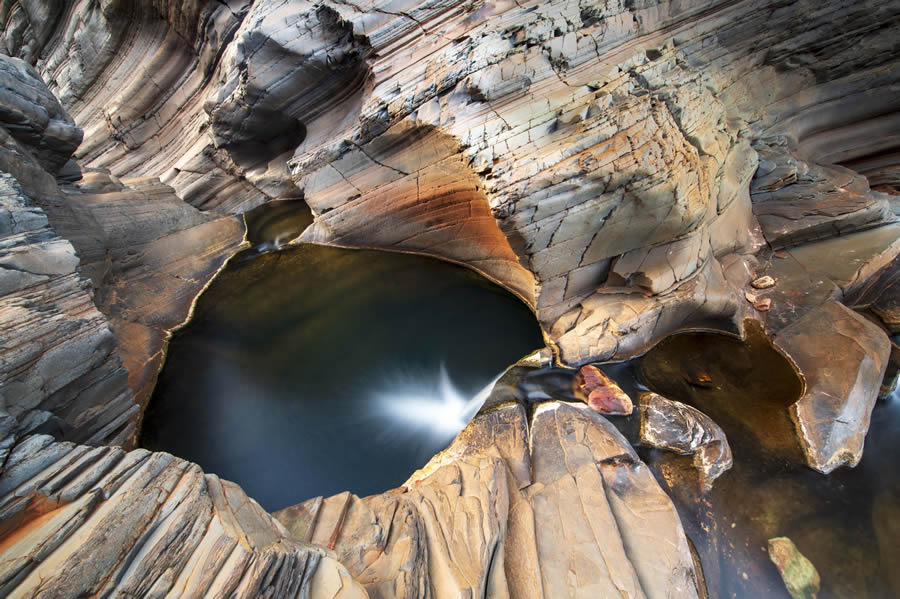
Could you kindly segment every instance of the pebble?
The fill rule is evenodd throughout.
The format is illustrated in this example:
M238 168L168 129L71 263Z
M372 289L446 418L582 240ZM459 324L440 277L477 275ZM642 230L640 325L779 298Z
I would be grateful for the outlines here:
M765 289L770 288L774 286L776 282L774 278L770 276L766 275L758 278L751 282L751 286L757 289Z

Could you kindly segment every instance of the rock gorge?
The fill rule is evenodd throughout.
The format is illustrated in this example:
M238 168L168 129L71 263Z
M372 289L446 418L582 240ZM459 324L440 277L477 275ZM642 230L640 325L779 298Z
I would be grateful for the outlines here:
M719 597L666 491L629 440L605 417L567 401L526 402L497 386L490 401L451 445L397 489L369 497L296 498L298 505L269 515L234 484L172 455L133 448L172 331L188 321L195 300L229 258L250 245L243 213L278 200L303 200L312 211L312 224L283 241L423 253L468 266L516 294L535 311L548 349L518 366L580 366L639 357L675 331L705 328L770 339L804 377L801 397L789 410L804 463L823 473L859 463L876 397L897 383L897 275L900 262L900 4L885 1L811 0L408 1L190 0L186 2L2 0L0 4L0 378L0 594L9 596L532 597ZM775 286L750 284L765 275ZM706 465L722 479L722 464Z

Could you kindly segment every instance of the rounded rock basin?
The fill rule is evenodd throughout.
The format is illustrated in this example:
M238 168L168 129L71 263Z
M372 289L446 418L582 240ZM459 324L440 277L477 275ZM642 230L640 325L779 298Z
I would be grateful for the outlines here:
M328 495L347 490L362 496L394 488L448 444L478 407L479 395L506 367L544 344L533 314L518 298L468 269L424 256L301 245L280 252L261 254L246 252L232 260L199 299L190 323L175 333L142 425L141 446L168 452L197 463L207 472L235 482L268 510L279 509L317 495Z

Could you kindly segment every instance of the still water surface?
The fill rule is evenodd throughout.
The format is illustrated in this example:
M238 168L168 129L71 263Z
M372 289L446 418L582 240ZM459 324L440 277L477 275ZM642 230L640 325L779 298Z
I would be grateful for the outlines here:
M640 360L639 373L646 385L667 397L693 405L713 418L724 429L733 452L734 466L716 481L710 493L701 496L690 459L661 451L643 448L638 453L652 468L679 508L686 531L700 554L711 597L791 599L766 551L767 538L788 536L817 568L822 581L818 599L874 599L900 597L900 570L895 563L900 554L900 472L896 461L900 451L900 411L896 398L879 401L874 410L862 460L856 468L840 468L826 476L806 467L787 408L802 393L802 385L787 362L758 330L751 328L744 342L726 335L697 332L672 335ZM700 369L713 380L710 387L699 387L688 382Z
M397 486L453 438L479 401L470 401L509 365L544 344L531 310L514 296L468 269L422 256L301 245L288 250L257 255L253 250L233 259L199 300L191 323L175 334L143 424L141 442L147 449L167 451L199 464L204 470L236 482L267 510L276 510L317 495L328 495L347 490L365 496Z

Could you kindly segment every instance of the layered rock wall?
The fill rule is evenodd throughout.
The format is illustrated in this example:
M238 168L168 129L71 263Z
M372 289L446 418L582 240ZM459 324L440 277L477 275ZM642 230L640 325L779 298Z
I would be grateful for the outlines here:
M127 374L116 352L116 341L107 321L95 306L90 283L77 272L79 261L72 245L52 231L43 211L34 204L10 175L2 174L0 178L0 340L0 414L9 419L11 428L20 432L41 431L78 442L94 444L124 444L134 435L138 408L127 385Z
M534 307L548 337L568 364L640 353L667 332L683 324L715 321L733 329L743 316L743 299L726 281L727 253L753 253L763 241L779 247L879 225L894 218L886 196L871 192L864 178L834 164L857 165L882 186L891 185L896 143L896 6L879 2L671 3L356 2L324 3L284 0L257 2L59 6L60 17L31 23L42 14L30 5L6 2L5 49L33 62L86 133L77 157L87 166L108 169L117 177L156 176L180 197L202 209L237 213L272 198L305 197L316 218L303 240L430 253L470 265L505 285ZM746 193L760 158L759 178Z
M552 402L537 406L530 422L522 404L508 405L480 414L460 435L450 447L410 478L401 490L361 499L348 493L326 498L316 498L274 514L295 536L333 549L373 598L486 596L535 599L565 597L698 597L703 575L696 570L675 508L628 443L608 421L586 408Z
M9 597L67 597L99 594L146 597L308 597L320 599L363 599L367 593L325 549L297 542L236 485L203 473L197 466L167 454L110 447L95 448L59 442L42 435L10 439L2 429L0 435L10 449L3 457L0 479L0 551L4 557L0 570L0 593Z
M0 170L3 174L3 283L0 288L7 307L3 312L3 360L0 367L0 391L5 411L20 422L21 430L50 432L60 438L85 443L131 445L140 415L161 364L169 332L187 319L194 300L218 269L243 244L244 224L240 218L205 214L178 198L170 187L153 178L121 179L102 171L83 170L69 159L81 138L81 132L43 83L38 73L21 60L0 56L4 87L0 96Z

